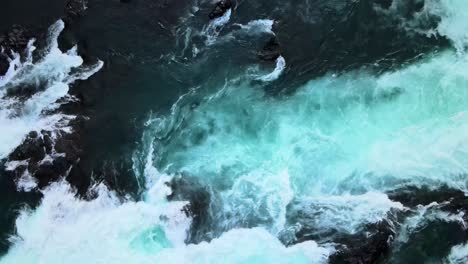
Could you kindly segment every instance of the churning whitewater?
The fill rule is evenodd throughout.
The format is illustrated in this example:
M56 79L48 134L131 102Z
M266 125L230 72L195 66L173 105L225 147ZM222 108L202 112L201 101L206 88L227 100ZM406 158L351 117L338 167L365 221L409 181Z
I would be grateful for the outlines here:
M314 263L326 263L342 246L338 238L366 233L370 227L386 221L399 224L394 226L396 244L404 244L426 221L439 220L466 227L462 214L441 212L436 202L413 211L389 197L389 193L409 187L435 189L446 187L468 193L468 61L468 2L464 0L427 0L418 15L410 20L401 17L401 26L410 33L449 38L452 47L422 55L417 61L385 73L376 73L365 68L339 73L331 72L308 81L292 93L272 97L258 85L276 82L288 68L288 57L279 56L270 72L259 72L256 66L244 69L219 87L195 88L180 97L167 114L151 114L146 123L139 146L133 153L133 169L141 188L142 198L136 201L128 197L123 198L100 182L89 189L89 199L80 199L66 181L54 183L42 190L43 198L37 209L24 208L16 221L16 232L11 237L12 246L0 263ZM58 49L57 38L64 26L60 21L51 27L47 54L34 64L30 54L24 63L13 53L9 71L0 81L0 122L5 129L0 136L0 157L5 157L33 130L66 130L69 116L43 113L57 107L56 100L67 95L70 83L88 78L102 68L102 62L75 73L72 68L81 68L83 61L74 48L64 54ZM263 19L232 26L230 34L221 36L221 30L229 25L233 10L229 9L199 31L206 37L203 49L215 45L220 38L234 38L239 28L250 34L272 34L273 20ZM17 99L5 97L8 86L37 80L47 82L46 89L35 94L17 107ZM442 261L449 263L466 263L468 259L468 244L455 245ZM429 15L438 17L438 24L429 30L420 28L417 20ZM387 11L397 14L404 1L394 1ZM194 207L189 200L194 196L206 203ZM31 54L34 50L32 41L28 49Z
M38 51L38 58L33 62L33 56L36 51L34 44L35 39L30 40L25 53L25 58L21 58L20 54L12 52L8 70L5 75L0 77L0 124L2 128L0 134L0 159L5 159L17 147L24 141L28 133L35 132L44 140L44 133L49 133L52 142L63 133L70 133L72 129L69 124L76 116L62 113L58 110L61 105L78 99L68 94L70 85L79 80L86 80L102 68L103 62L99 61L93 65L83 65L83 59L78 55L76 46L65 52L59 49L58 39L65 26L64 21L60 20L50 26L44 50ZM38 185L27 169L17 181L17 188L29 191ZM6 161L5 167L7 171L12 171L21 166L28 166L29 160L17 161ZM53 149L50 154L44 157L40 164L51 162L57 157L62 156ZM15 96L15 90L24 89L31 89L30 94Z

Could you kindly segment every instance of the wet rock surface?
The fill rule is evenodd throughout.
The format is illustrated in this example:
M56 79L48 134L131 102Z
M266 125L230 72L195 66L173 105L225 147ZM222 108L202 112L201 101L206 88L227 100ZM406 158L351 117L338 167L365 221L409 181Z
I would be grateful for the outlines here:
M273 61L277 59L281 54L281 47L279 41L276 36L275 37L271 37L263 47L257 54L258 58L265 61Z
M205 235L208 230L210 220L209 211L211 200L211 195L207 188L198 182L196 179L188 177L176 177L168 184L173 191L168 197L168 201L189 201L189 203L184 210L187 215L193 219L190 230L190 234L186 241L190 243L200 243L206 238Z
M60 179L66 176L69 169L77 162L81 151L78 146L77 137L79 137L78 133L56 135L48 131L41 131L40 133L36 132L31 132L22 144L15 149L8 157L8 161L23 164L28 164L17 167L13 171L16 179L21 178L24 174L28 174L37 180L37 188L43 188L52 182Z
M226 11L233 7L233 3L229 0L223 0L216 3L215 6L211 12L210 12L209 17L210 19L214 19L223 16Z
M0 76L1 76L5 75L9 68L9 64L8 57L4 54L0 53Z
M409 208L416 208L419 206L427 206L432 204L440 210L453 214L464 213L463 217L466 222L468 219L468 198L463 191L453 189L447 186L443 186L433 190L426 187L419 188L419 187L410 186L403 189L397 190L389 193L389 198L400 203Z
M13 25L10 29L4 32L0 37L0 46L4 48L5 52L9 53L12 51L16 52L20 52L25 49L30 39L34 37L34 33L30 30L20 25Z
M5 75L9 67L9 59L13 58L13 53L17 52L20 53L25 50L29 41L34 35L31 31L24 27L19 25L14 25L9 29L0 34L0 76Z
M389 253L391 248L391 244L395 235L392 224L386 221L384 221L375 225L368 227L369 231L367 236L358 235L345 237L336 240L336 242L341 244L336 252L330 256L329 261L332 264L365 264L377 263L385 258Z

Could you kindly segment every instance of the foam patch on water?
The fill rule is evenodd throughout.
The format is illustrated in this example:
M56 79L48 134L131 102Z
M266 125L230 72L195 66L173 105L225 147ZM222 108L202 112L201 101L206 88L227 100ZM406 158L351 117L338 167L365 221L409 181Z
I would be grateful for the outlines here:
M243 31L251 35L254 35L262 33L266 33L274 35L273 28L274 20L268 19L260 19L256 20L253 20L244 25L245 24L234 24L240 27Z
M50 28L45 55L38 61L33 63L32 54L35 48L32 41L28 46L26 58L21 62L19 57L16 53L10 63L10 67L7 73L0 81L0 122L2 129L0 133L0 158L4 158L17 146L22 142L27 133L40 130L54 131L61 130L67 132L68 128L68 122L75 117L61 114L45 114L46 111L53 111L61 105L56 103L59 98L67 98L69 86L77 80L85 80L98 71L104 63L100 62L91 66L83 66L83 60L77 53L76 47L64 53L58 48L57 39L64 27L63 21L58 21ZM7 96L7 90L22 86L33 87L37 90L30 98L23 99Z

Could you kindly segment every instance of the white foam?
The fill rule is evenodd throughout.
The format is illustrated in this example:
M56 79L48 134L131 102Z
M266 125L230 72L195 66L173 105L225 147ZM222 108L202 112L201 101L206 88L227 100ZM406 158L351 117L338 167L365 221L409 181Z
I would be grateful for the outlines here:
M20 191L28 192L32 190L37 187L38 183L37 184L37 179L33 177L32 176L26 169L21 176L21 177L18 178L16 182L17 189Z
M468 243L466 244L462 244L454 246L451 250L449 255L446 260L450 264L463 264L468 263Z
M276 80L280 77L284 70L286 66L286 62L283 56L279 56L276 60L276 64L275 68L272 72L268 74L257 78L257 79L262 81L265 82L270 82Z
M241 24L234 24L240 27L243 31L249 34L254 35L262 33L266 33L274 35L273 28L274 20L268 19L260 19L256 20L250 21L245 25Z

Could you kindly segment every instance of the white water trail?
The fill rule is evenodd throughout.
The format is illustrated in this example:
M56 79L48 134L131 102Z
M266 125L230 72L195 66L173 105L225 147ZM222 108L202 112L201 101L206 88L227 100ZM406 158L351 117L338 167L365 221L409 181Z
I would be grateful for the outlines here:
M286 62L283 56L279 56L276 60L276 64L275 68L272 72L268 74L257 78L257 80L259 80L265 82L270 82L278 79L281 75L286 67Z
M205 44L207 46L213 45L218 37L220 33L223 28L230 20L232 12L232 9L228 9L223 15L223 16L213 19L209 24L202 29L201 35L206 37Z

